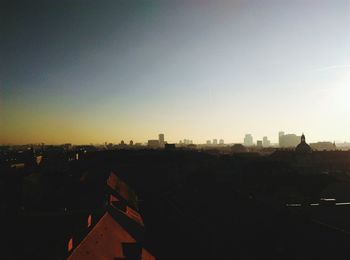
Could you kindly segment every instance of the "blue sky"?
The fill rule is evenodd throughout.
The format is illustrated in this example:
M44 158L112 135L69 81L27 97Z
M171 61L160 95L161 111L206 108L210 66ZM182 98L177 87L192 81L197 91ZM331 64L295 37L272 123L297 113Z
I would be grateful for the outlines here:
M5 40L1 42L0 118L2 127L0 143L29 143L34 142L57 143L68 142L79 143L117 142L124 140L144 141L156 137L159 132L165 132L167 141L174 142L186 138L199 142L214 138L223 138L227 142L240 142L245 133L252 133L256 140L266 135L276 142L279 129L291 133L305 132L310 141L325 140L350 141L349 105L350 89L350 1L150 1L138 2L120 1L95 3L87 1L64 1L59 3L51 1L31 5L15 5L6 7L5 23L0 27Z

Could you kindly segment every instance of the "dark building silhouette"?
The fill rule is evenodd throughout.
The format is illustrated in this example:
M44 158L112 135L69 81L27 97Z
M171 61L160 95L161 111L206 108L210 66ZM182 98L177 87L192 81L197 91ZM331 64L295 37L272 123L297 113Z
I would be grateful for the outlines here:
M175 144L167 144L166 142L165 147L165 149L168 150L174 150L176 148Z
M87 217L87 225L88 233L83 239L79 239L79 236L74 236L69 238L67 243L68 257L69 260L106 259L131 259L138 260L147 259L152 260L156 258L145 248L144 233L144 225L142 217L138 212L137 197L135 193L130 189L126 183L119 178L116 174L112 172L106 182L107 186L106 188L108 196L108 205L104 211L103 215L94 224L92 214Z
M348 252L350 207L346 205L327 206L328 200L322 206L320 198L335 198L337 203L350 201L349 182L350 152L335 151L325 152L299 153L293 150L278 149L271 155L255 152L251 146L248 154L242 143L226 149L231 152L222 153L223 149L176 149L171 151L160 149L117 149L86 152L77 150L68 153L66 150L45 152L43 162L27 170L27 164L21 169L12 168L7 160L16 154L5 151L0 181L3 185L2 210L6 213L5 246L8 257L2 255L1 259L96 259L152 259L154 254L161 259L330 259L343 259ZM303 207L286 207L297 203L311 206ZM75 153L79 153L79 160L69 160ZM311 205L320 202L320 207ZM115 177L110 171L119 173Z
M296 147L295 151L301 153L311 153L312 151L311 147L306 143L305 135L303 134L302 133L301 140L300 144Z
M246 147L241 144L235 144L231 147L231 151L237 153L247 152L248 151Z
M148 147L151 148L160 148L160 144L159 140L155 140L156 139L152 140L148 140Z

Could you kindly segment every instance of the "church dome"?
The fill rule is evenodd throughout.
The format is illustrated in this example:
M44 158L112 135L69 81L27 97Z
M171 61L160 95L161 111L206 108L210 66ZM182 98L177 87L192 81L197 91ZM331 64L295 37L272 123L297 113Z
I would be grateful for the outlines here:
M304 153L308 153L312 152L312 150L310 146L306 143L305 135L303 134L302 133L301 140L300 145L299 143L295 150L297 152Z

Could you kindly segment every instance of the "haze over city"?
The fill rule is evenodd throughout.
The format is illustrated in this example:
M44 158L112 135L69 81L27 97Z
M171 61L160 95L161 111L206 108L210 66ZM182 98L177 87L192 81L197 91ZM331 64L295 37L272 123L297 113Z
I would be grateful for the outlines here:
M300 134L305 131L309 141L350 141L350 122L347 118L350 112L349 98L350 94L350 1L218 1L155 1L139 4L122 1L109 1L99 4L88 1L83 5L79 2L38 2L17 6L8 4L1 7L0 76L0 104L1 144L51 143L55 144L68 142L77 144L90 143L117 142L128 140L144 142L161 132L166 133L168 142L177 142L181 139L188 138L199 144L213 138L223 138L226 143L241 142L246 133L250 133L257 139L267 135L273 143L278 143L278 131Z

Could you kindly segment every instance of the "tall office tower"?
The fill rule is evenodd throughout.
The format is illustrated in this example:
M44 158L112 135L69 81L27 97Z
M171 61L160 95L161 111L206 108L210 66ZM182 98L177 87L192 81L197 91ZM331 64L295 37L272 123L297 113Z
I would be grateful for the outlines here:
M213 145L217 145L218 144L217 139L213 139Z
M244 146L253 146L253 138L251 134L246 134L244 140Z
M161 147L164 147L165 143L164 138L164 134L159 134L159 143Z
M207 140L206 143L207 145L211 145L211 140Z
M261 140L257 140L257 146L258 148L262 148L263 146L263 142Z
M279 142L279 146L281 147L281 137L284 136L285 133L282 131L281 130L278 134L279 140L278 138Z
M222 139L220 139L219 142L220 145L224 145L224 140Z
M269 141L267 136L264 136L263 139L263 144L262 142L263 147L269 147L270 145L270 141Z

